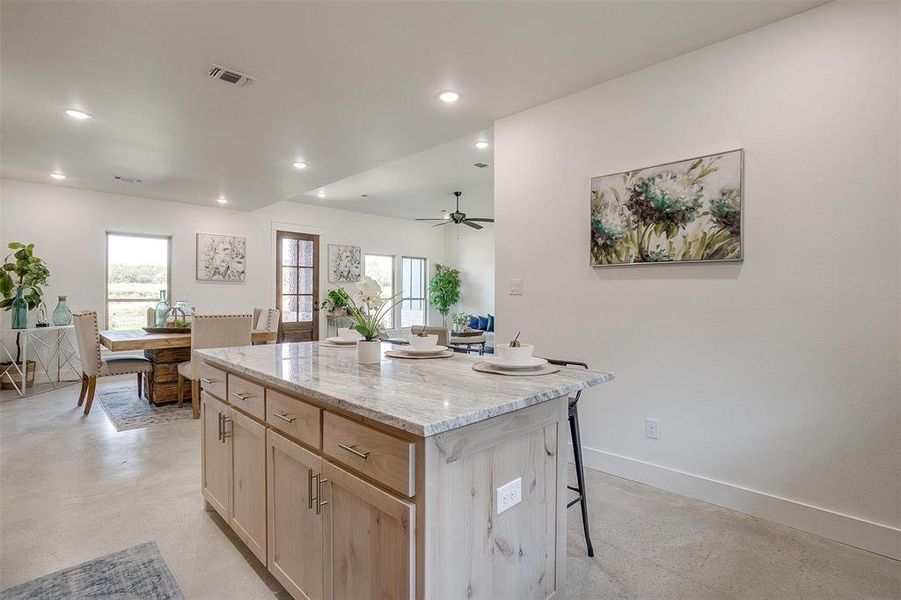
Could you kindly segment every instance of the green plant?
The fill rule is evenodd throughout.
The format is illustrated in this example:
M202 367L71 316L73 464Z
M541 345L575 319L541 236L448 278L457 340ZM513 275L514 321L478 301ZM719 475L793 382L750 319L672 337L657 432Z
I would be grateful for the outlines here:
M349 304L349 294L344 288L340 288L331 289L327 292L326 297L320 304L320 308L324 309L328 312L333 312L339 309L347 308Z
M43 296L42 286L46 284L50 274L45 262L33 254L34 244L25 244L18 242L10 242L8 246L13 252L6 256L5 262L0 269L0 292L4 298L0 302L0 309L9 310L16 295L16 290L20 287L24 287L26 291L24 296L29 310L33 310L41 303Z
M460 284L461 286L460 273L458 270L439 264L435 264L436 273L429 282L429 302L434 305L446 321L449 312L452 306L458 302L460 298Z
M451 320L457 330L463 329L469 322L471 315L464 312L454 314Z
M381 297L381 287L377 282L365 276L357 285L357 291L352 295L347 295L347 307L356 324L355 328L357 332L361 334L366 341L378 340L383 331L381 324L382 319L402 301L400 293L386 299Z

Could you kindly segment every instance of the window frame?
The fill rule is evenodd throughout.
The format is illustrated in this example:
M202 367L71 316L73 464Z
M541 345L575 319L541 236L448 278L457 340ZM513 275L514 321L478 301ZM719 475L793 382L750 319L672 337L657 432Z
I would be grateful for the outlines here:
M403 294L404 286L403 276L404 278L403 263L405 259L422 261L422 289L423 297L401 297L402 302L397 306L398 318L398 322L403 326L402 318L403 306L403 302L410 300L422 301L424 305L423 313L424 317L424 322L422 326L429 326L429 311L430 307L428 295L428 285L429 261L427 257L401 255L400 268L401 293Z
M363 267L363 276L368 276L366 265L366 258L370 256L386 258L390 258L392 262L390 271L392 279L392 289L386 293L384 289L382 291L383 297L390 298L394 296L398 280L397 273L398 265L397 256L393 254L370 252L364 252L362 257ZM398 305L391 309L391 325L386 327L386 329L396 329L395 325L399 322L398 315Z
M167 245L167 262L166 269L167 273L166 282L167 300L173 305L172 266L172 235L160 234L136 233L113 230L106 230L105 235L104 296L104 329L109 330L110 302L125 302L144 303L149 299L124 298L126 299L110 298L109 293L109 263L110 259L109 246L110 236L114 236L165 240Z

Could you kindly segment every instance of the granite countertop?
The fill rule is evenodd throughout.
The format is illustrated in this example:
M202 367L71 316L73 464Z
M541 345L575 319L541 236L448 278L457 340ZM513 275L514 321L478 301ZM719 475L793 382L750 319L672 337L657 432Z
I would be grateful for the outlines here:
M444 359L419 360L384 358L378 365L361 365L356 362L356 347L345 348L320 346L317 342L306 342L197 350L197 354L208 363L269 383L278 388L296 393L408 432L425 437L481 421L612 380L613 374L576 368L563 368L556 374L528 377L512 377L475 372L471 365L481 357L463 354ZM390 345L382 344L382 351L390 349Z

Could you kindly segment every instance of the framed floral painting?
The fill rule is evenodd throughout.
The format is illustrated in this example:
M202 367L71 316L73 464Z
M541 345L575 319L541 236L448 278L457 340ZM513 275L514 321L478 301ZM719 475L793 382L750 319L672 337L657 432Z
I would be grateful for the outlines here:
M591 266L597 266L724 261L740 261L743 257L742 222L743 180L743 150L739 149L591 179L590 222L590 248Z
M196 237L196 279L203 281L243 282L245 278L246 250L246 238L242 237L204 233L198 233Z
M357 282L360 280L362 269L362 252L360 246L328 244L328 281L334 283Z

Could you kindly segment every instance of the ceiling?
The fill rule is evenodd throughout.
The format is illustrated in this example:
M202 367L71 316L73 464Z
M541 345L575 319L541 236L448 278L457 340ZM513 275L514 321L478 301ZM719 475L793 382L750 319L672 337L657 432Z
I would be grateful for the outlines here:
M473 3L425 2L44 2L7 0L0 3L0 67L2 74L0 133L0 175L47 183L49 172L60 171L69 177L62 185L211 205L223 194L232 208L248 210L286 199L320 203L307 193L337 181L334 200L354 209L394 201L412 210L385 208L384 214L413 217L448 204L433 198L448 181L413 203L416 186L378 188L378 182L392 177L388 163L488 129L496 119L786 17L821 3L817 1L639 2L518 2ZM206 77L212 61L256 76L252 86L240 88ZM371 180L375 195L368 204L349 198L359 189L351 176L386 164ZM445 88L460 91L462 100L450 106L435 100ZM77 108L96 115L92 120L75 121L62 114L63 108ZM142 183L117 183L115 175L143 179ZM299 171L290 166L293 160L306 160L309 168Z

